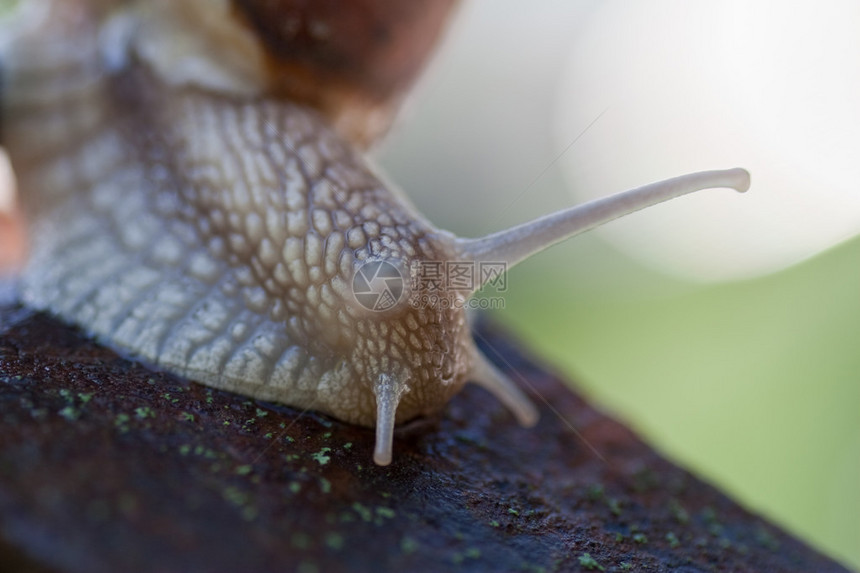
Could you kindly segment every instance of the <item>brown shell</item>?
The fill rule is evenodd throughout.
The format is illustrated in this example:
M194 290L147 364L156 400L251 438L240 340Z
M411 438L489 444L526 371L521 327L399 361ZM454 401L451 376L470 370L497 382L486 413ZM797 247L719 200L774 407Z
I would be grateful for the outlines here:
M457 0L272 0L232 0L237 17L252 29L265 48L271 73L272 89L283 97L311 105L321 111L343 135L355 143L366 145L386 131L400 102L424 66L445 26Z

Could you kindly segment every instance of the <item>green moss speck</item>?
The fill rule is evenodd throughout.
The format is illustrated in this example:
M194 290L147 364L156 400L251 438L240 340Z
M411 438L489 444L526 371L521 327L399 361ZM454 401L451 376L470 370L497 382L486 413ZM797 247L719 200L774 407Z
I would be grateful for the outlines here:
M616 516L620 516L622 512L621 507L619 501L615 498L608 498L606 502L609 509L612 514Z
M454 436L456 440L465 444L472 445L481 449L487 449L487 446L485 442L470 435L461 434Z
M248 495L237 487L229 486L223 490L222 495L224 499L234 505L239 506L244 505L248 500Z
M268 415L268 412L259 408L256 408L256 416L259 417L264 417Z
M86 404L87 403L92 399L93 395L92 393L78 393L78 397L82 403Z
M272 439L273 437L273 433L271 432L267 433L264 436L265 439Z
M180 455L185 456L189 454L191 450L191 446L188 444L184 444L179 447L179 451Z
M686 525L689 521L689 515L685 508L681 505L679 501L675 499L672 499L669 504L669 509L675 519L679 524Z
M135 415L138 419L143 420L150 418L154 418L155 414L153 410L149 407L139 407L135 409Z
M185 421L193 422L195 421L195 417L193 414L183 411L180 415L182 420Z
M643 544L647 543L648 540L646 535L642 533L636 533L633 535L633 539L636 543Z
M409 536L404 536L400 542L400 548L401 552L405 554L409 554L414 553L418 549L419 545L418 541L413 538Z
M671 548L676 548L680 545L680 541L674 532L668 532L665 537L666 540L669 544Z
M241 465L236 468L235 473L239 475L246 475L250 474L253 470L253 467L250 465Z
M762 526L759 526L755 533L755 538L756 542L772 551L779 549L780 543L769 531Z
M331 549L337 551L341 550L344 545L344 540L342 535L336 532L331 532L325 535L325 545Z
M290 482L289 486L288 486L291 493L296 494L300 492L301 490L301 484L298 482L292 481L294 482Z
M633 480L634 489L640 493L652 490L659 485L659 478L657 473L653 470L649 468L643 468L634 473Z
M625 571L633 569L632 568L632 564L628 562L620 562L619 565L620 569Z
M496 520L491 520L489 523L490 526L496 528L500 527L500 523Z
M515 516L519 516L519 512L515 509L511 507L509 507L507 511L509 515L510 514Z
M331 492L331 485L330 481L325 478L321 477L320 479L319 477L320 488L322 492L322 493L327 494Z
M231 422L227 420L225 420L222 425L225 426L230 426L231 424Z
M311 561L304 561L300 563L297 569L297 573L319 573L319 568L317 564Z
M353 446L352 442L348 442L344 444L343 448L348 450L349 449Z
M394 518L396 514L395 511L387 507L380 506L375 509L377 515L386 518Z
M604 494L604 487L600 484L593 484L587 489L586 495L590 501L598 501L603 498Z
M373 515L370 509L364 506L358 502L354 502L351 507L359 516L363 521L368 522L372 521Z
M349 512L344 512L340 514L339 518L339 522L342 523L352 523L356 521L355 515Z
M319 452L312 453L311 457L321 465L326 465L330 460L330 456L326 455L332 450L328 447L322 447Z
M598 563L589 553L583 553L578 559L580 565L588 570L594 570L605 571L605 568Z
M80 417L80 413L77 409L70 405L65 407L58 412L59 415L69 421L75 421Z

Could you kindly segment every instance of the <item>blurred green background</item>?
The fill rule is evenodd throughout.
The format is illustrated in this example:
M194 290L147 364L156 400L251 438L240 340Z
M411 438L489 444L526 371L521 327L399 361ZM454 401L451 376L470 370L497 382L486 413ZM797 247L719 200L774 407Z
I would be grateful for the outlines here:
M553 248L511 271L505 310L494 313L540 357L559 369L597 404L637 430L663 453L824 552L855 568L860 566L860 242L853 239L777 274L732 283L696 284L665 276L638 263L590 233ZM571 204L559 167L575 153L553 162L565 147L551 138L561 72L574 34L586 23L595 3L546 0L529 4L528 10L512 0L472 0L466 3L443 48L405 110L401 123L377 153L383 168L433 222L462 236L481 236ZM589 143L587 133L571 148Z

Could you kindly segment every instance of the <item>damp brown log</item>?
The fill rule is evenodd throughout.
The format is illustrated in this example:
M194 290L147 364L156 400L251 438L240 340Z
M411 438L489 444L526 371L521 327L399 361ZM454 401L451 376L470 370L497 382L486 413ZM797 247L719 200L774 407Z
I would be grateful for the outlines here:
M663 459L625 427L594 409L553 375L524 356L517 343L493 327L481 326L476 337L501 368L524 382L541 408L541 421L535 429L521 429L506 410L479 387L467 387L440 416L398 430L395 463L382 469L369 462L374 445L373 430L216 390L151 371L91 342L77 331L41 314L0 302L0 572L285 571L324 572L520 571L837 572L847 571L695 477Z
M233 0L235 12L258 36L266 49L275 90L292 100L310 104L332 119L334 125L356 143L365 144L387 130L399 102L420 73L443 31L458 0L352 0L348 2L329 0Z

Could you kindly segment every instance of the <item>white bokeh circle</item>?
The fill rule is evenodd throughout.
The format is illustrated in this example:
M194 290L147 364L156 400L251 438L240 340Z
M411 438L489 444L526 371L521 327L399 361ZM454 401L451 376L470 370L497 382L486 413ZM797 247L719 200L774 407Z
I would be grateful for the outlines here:
M596 6L572 46L570 61L560 88L557 134L559 147L571 142L595 118L599 117L561 162L577 202L691 171L742 166L752 173L752 188L744 197L729 191L708 191L639 213L598 230L612 243L672 273L701 280L736 279L773 271L814 254L860 232L860 125L860 4L851 0L795 1L758 0L754 2L731 0L715 4L688 0L655 0L648 3L614 0Z

